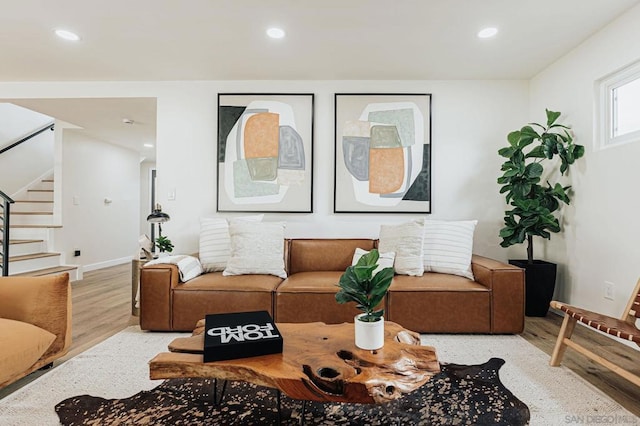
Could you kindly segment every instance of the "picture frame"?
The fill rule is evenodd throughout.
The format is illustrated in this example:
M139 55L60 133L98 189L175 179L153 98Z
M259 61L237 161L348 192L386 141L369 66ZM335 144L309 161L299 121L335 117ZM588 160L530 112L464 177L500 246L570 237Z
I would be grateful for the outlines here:
M424 93L393 94L383 93L336 93L334 106L335 150L334 177L334 213L432 213L431 190L431 111L432 95Z
M218 93L217 169L217 196L216 211L221 212L252 212L313 213L313 148L314 126L314 93Z

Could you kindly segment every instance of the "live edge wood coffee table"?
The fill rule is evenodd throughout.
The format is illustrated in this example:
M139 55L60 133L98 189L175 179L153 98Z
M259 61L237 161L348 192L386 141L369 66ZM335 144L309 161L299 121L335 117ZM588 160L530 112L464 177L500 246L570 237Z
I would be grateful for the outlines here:
M169 346L169 352L157 354L150 362L150 379L190 378L206 378L243 381L277 389L291 398L306 401L365 403L384 403L395 399L422 386L435 374L440 371L435 349L429 346L421 346L419 335L391 322L385 322L385 346L377 351L368 351L357 348L354 343L354 325L350 323L327 325L323 323L278 323L277 326L283 338L283 353L204 363L202 354L204 345L204 320L200 320L191 337L175 339ZM280 392L278 392L278 406L280 401Z

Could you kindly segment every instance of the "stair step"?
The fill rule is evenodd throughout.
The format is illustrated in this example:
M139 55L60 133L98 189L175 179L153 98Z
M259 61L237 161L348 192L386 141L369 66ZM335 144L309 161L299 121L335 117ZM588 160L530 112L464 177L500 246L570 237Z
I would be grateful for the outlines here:
M36 228L40 229L45 228L62 228L62 226L60 225L27 225L15 224L11 224L10 227L11 229L16 228L32 228L36 229ZM0 226L0 230L2 230L5 228L2 226Z
M21 255L11 256L9 258L9 266L8 270L10 275L29 272L35 270L56 267L60 265L60 253L53 253L42 252L38 253L29 253Z
M27 200L32 201L48 201L52 202L54 197L54 191L48 189L44 190L28 189L26 196Z
M42 182L54 182L54 179L42 179Z
M36 243L40 243L45 241L43 240L23 239L17 239L13 240L9 240L9 244L12 245L23 244ZM0 239L0 244L2 244L3 240Z
M12 211L11 214L14 215L53 215L53 212L43 211L33 211L35 212L27 211L22 211L16 212L18 211Z
M11 213L18 212L39 212L43 211L52 212L54 207L54 202L50 200L17 200L14 205L11 209Z
M47 268L42 269L11 275L14 276L41 276L46 275L57 274L63 272L72 271L77 269L77 266L72 266L62 265L57 267Z
M44 239L13 239L9 241L9 253L10 257L13 256L25 255L34 253L47 252L47 246ZM0 240L0 244L2 244L2 240Z
M37 253L29 254L14 256L9 257L9 262L16 262L28 260L44 258L49 257L60 256L60 253L48 252L43 252L41 253Z

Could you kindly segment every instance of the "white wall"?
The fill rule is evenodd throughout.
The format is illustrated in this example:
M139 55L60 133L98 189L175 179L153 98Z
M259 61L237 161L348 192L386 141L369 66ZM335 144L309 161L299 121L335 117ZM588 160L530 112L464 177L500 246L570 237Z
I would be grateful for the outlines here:
M0 101L0 149L9 144L53 121L52 118L40 113L9 103Z
M377 237L380 223L401 222L420 215L366 214L333 214L333 174L334 132L333 93L351 92L356 93L431 93L433 97L432 111L433 177L432 193L433 211L431 218L454 219L476 218L480 220L475 240L475 252L503 260L507 259L507 251L499 247L498 231L502 223L504 204L496 183L501 162L496 151L505 144L507 132L528 121L528 81L211 81L207 82L132 82L0 83L0 98L119 97L157 97L157 139L158 201L172 218L163 228L163 233L173 240L177 252L188 253L198 250L199 217L215 215L216 186L217 94L223 92L315 93L314 184L314 214L267 214L265 220L287 220L287 237ZM176 201L167 201L167 194L172 187L176 190ZM137 238L140 224L135 214L136 228L131 232L132 238Z
M556 295L560 299L589 309L616 316L620 315L640 274L640 246L637 241L640 233L638 184L640 180L638 161L640 157L640 142L598 151L594 150L594 124L595 81L612 72L640 59L640 44L632 41L640 40L640 6L637 6L593 36L533 79L530 85L530 108L532 120L543 120L545 107L563 112L566 124L572 125L577 143L585 145L587 154L571 172L569 181L573 186L572 205L564 209L564 233L553 235L550 244L537 241L538 257L558 262L563 272ZM615 284L614 301L604 299L604 281L609 281Z
M140 235L145 234L150 237L150 224L146 221L146 217L151 213L151 171L156 168L156 162L145 161L140 164L140 228L139 233Z
M53 159L54 145L54 132L48 130L5 152L0 155L0 190L14 198L20 190L53 169L54 163ZM54 120L49 117L12 104L0 103L0 149L33 132Z
M139 227L140 167L138 153L118 146L91 139L72 130L66 129L63 136L62 187L62 205L63 227L56 234L56 251L62 252L67 263L83 265L85 271L111 265L119 260L126 261L136 252ZM81 249L81 257L73 257L74 249ZM113 201L109 204L104 202L106 197ZM77 197L78 205L74 204L74 197Z
M416 81L275 82L238 82L183 84L181 88L158 99L158 142L157 147L158 199L172 219L164 228L165 234L172 238L179 252L197 251L198 217L205 215L215 215L216 185L215 180L216 92L315 92L314 185L314 214L267 214L265 220L287 220L287 237L377 237L380 223L401 222L420 215L333 214L333 171L334 139L333 92L405 92L433 94L433 187L433 218L454 219L478 218L480 222L476 238L476 252L505 259L507 254L499 247L498 230L501 224L503 208L496 181L501 163L496 151L505 143L505 132L527 120L527 83L520 81ZM176 187L176 201L167 201L167 191Z

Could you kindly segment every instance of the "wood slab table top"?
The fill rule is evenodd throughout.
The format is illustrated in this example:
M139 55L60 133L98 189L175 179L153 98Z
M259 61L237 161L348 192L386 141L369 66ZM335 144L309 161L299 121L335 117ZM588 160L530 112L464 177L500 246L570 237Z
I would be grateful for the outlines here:
M150 379L190 378L211 378L243 381L278 389L291 398L312 401L367 403L384 403L395 399L422 386L435 374L441 371L435 349L430 346L420 346L420 335L391 322L385 322L385 343L383 348L375 351L369 351L357 348L354 343L354 324L348 323L329 325L322 323L277 323L284 345L282 353L230 360L204 363L202 354L204 345L204 320L200 320L192 337L177 338L169 346L170 352L160 353L150 361Z

